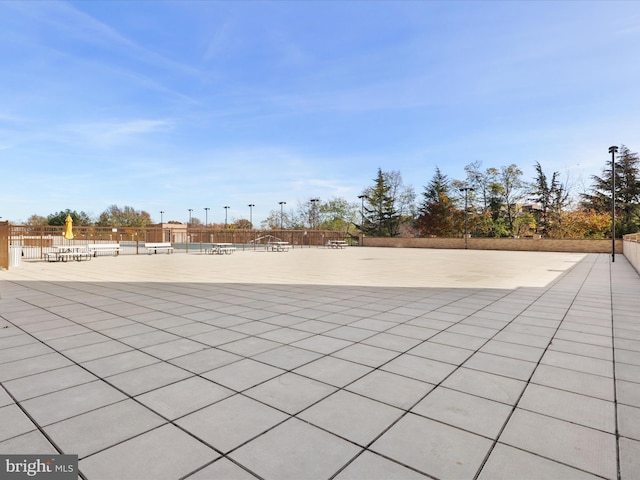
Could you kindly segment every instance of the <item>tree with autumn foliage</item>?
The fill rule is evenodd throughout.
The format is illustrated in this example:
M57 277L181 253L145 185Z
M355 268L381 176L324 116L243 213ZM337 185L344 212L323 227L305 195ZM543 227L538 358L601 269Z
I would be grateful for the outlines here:
M251 222L247 219L238 219L233 222L234 229L251 229L253 228Z
M602 239L610 236L611 226L611 217L610 213L599 213L592 209L579 209L581 210L563 211L558 214L558 221L549 226L547 230L547 236L551 238L558 238L579 239L583 238L596 239Z
M139 211L129 206L119 207L116 205L112 205L101 213L96 224L98 226L125 227L144 227L152 223L150 214L145 211Z
M27 220L26 225L35 226L43 226L48 224L47 221L48 223L47 217L41 216L36 214L32 214Z

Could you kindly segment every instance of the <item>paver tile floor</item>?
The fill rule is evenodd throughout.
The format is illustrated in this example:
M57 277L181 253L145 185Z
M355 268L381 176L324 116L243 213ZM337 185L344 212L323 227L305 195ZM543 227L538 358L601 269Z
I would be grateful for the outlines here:
M342 250L309 248L280 253L240 251L228 256L189 254L100 257L88 262L53 263L30 261L0 274L0 454L78 454L80 478L91 480L224 479L386 479L638 479L640 451L640 277L623 256L588 254L353 248Z

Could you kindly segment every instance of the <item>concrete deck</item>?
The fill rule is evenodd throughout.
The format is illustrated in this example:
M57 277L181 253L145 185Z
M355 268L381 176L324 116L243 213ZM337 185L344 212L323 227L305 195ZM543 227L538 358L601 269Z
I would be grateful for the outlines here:
M640 277L620 254L611 265L609 255L355 248L340 250L313 248L280 253L241 251L225 256L188 254L99 257L91 261L64 263L26 262L0 276L0 453L78 453L82 479L340 479L633 479L640 470Z

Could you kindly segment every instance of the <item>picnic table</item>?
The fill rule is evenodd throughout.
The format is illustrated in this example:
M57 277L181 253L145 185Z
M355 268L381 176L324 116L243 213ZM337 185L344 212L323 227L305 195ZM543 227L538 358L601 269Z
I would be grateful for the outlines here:
M268 242L266 245L267 252L268 251L285 252L289 250L290 246L289 242L281 241L276 241L274 242Z
M347 242L343 240L328 240L327 245L327 247L331 248L340 249L346 248L346 246L348 246Z
M214 243L211 248L205 250L205 253L210 254L230 254L234 253L236 249L232 243Z
M65 262L71 259L72 260L80 261L83 259L90 260L92 255L84 245L65 245L61 246L55 246L53 252L44 253L46 259L51 262L54 261L61 261Z

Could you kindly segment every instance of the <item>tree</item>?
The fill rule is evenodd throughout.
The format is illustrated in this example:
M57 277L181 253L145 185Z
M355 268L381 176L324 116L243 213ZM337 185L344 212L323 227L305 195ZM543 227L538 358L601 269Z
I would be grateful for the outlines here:
M361 229L365 235L379 237L388 237L392 236L399 218L398 212L394 207L394 200L390 193L391 187L381 169L379 167L376 179L374 179L375 185L367 188L363 194L365 196L364 219L364 224Z
M356 224L359 219L359 205L355 203L351 203L344 199L339 197L334 197L325 202L320 202L317 214L317 227L321 229L336 231L341 231L348 235L351 226Z
M565 211L560 212L560 221L549 226L548 233L549 238L587 238L602 239L610 236L611 228L611 217L610 212L602 213L598 213L594 210L586 209L579 209L581 210Z
M462 186L470 187L474 189L467 192L468 202L472 205L479 203L479 212L470 216L469 223L469 230L474 236L483 237L500 237L510 235L504 225L503 214L503 201L501 193L502 189L499 179L500 170L492 167L482 170L482 162L476 161L464 167L467 175L466 181L458 183Z
M326 201L319 199L310 199L303 201L299 201L295 211L285 212L285 223L289 228L300 229L319 229L339 231L348 233L349 229L356 221L359 217L359 208L358 204L350 203L343 198L337 197L333 197ZM265 220L267 224L277 224L279 228L280 216L280 212L272 211L273 218Z
M367 236L393 237L398 236L403 219L412 215L414 197L413 188L404 186L400 173L396 171L384 172L379 168L377 175L374 180L375 184L365 189L363 193L364 197L364 224L359 226L361 231Z
M251 229L252 227L251 222L247 219L238 219L233 222L234 228L239 229Z
M532 211L537 224L538 232L545 237L549 236L549 232L557 222L558 224L562 219L561 213L567 205L569 198L569 193L567 187L560 181L558 172L553 172L550 183L539 162L535 165L537 175L532 185L531 194L534 200L540 207Z
M504 215L510 235L517 235L516 222L518 215L522 213L521 207L521 203L526 196L527 189L527 185L522 179L523 172L514 164L501 167L499 176L500 186L497 190L498 195L502 198L503 210Z
M432 179L427 186L424 187L423 200L418 212L419 215L417 220L418 230L422 236L433 235L443 237L449 237L460 231L460 221L463 215L456 207L451 194L451 183L446 175L443 174L437 166L436 171Z
M391 195L394 200L394 204L400 217L399 221L398 230L396 233L398 236L400 228L403 224L413 224L417 213L415 201L417 197L412 186L405 186L400 172L396 171L392 171L390 172L386 172L387 180L391 186Z
M261 223L261 228L275 230L291 228L293 224L292 219L293 215L289 212L278 210L271 210L266 218Z
M82 211L80 212L72 211L69 209L64 210L47 216L47 224L54 226L65 226L66 217L70 215L73 221L74 225L91 225L92 223L91 219L88 214Z
M43 226L48 224L47 222L47 218L36 214L32 214L27 220L26 225L35 226Z
M616 236L620 237L628 233L637 233L640 229L640 159L637 153L633 153L623 144L615 161L615 202ZM585 209L592 209L597 213L611 212L611 191L612 177L611 160L609 160L601 176L591 176L593 182L590 193L582 193L582 204Z
M514 221L514 225L512 233L514 237L518 237L522 236L531 235L535 233L536 225L536 221L534 216L532 212L520 211Z
M490 210L490 186L493 181L493 177L491 177L489 169L482 171L482 162L478 161L475 161L464 167L467 178L465 182L460 182L473 189L474 190L467 193L472 202L477 198L479 198L482 204L482 211L486 212ZM497 172L494 168L493 171Z
M152 223L150 214L145 211L136 211L133 207L127 206L121 208L116 205L112 205L99 215L99 219L96 225L100 226L123 227L144 227Z
M287 224L289 228L300 229L314 228L318 223L318 207L319 199L313 201L310 199L303 201L298 201L295 210L290 210L287 215Z

